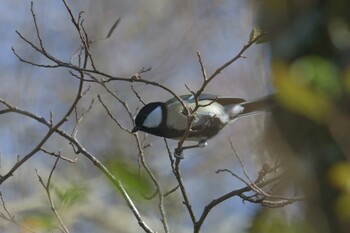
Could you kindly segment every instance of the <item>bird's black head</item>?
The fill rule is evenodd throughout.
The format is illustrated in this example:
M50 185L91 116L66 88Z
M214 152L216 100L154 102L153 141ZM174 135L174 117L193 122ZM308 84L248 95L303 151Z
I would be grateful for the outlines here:
M136 117L135 122L135 126L132 131L133 132L140 131L138 130L150 133L155 134L154 131L158 131L160 128L162 124L164 124L166 113L166 108L164 103L160 102L154 102L146 105L139 111Z

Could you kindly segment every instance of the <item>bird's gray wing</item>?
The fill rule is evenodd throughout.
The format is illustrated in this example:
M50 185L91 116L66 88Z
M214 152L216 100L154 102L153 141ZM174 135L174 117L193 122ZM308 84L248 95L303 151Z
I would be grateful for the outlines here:
M216 101L217 102L222 105L224 106L229 105L233 105L240 104L246 102L246 100L242 98L238 98L226 97L218 97Z
M227 97L211 94L204 93L200 95L198 99L200 101L207 100L211 100L216 102L224 106L229 105L239 104L245 102L246 100L242 98L239 98ZM194 96L191 94L187 94L189 95L184 95L178 96L186 102L189 103L194 103L195 101ZM172 98L165 103L168 105L172 104L176 102L177 102L177 99L176 98Z

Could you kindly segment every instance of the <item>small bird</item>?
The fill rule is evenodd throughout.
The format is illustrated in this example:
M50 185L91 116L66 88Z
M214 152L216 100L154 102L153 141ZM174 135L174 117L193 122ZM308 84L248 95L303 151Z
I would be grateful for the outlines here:
M206 141L216 135L228 124L239 118L260 112L272 105L273 101L273 95L271 95L250 101L247 101L241 98L223 97L211 94L202 94L198 96L198 102L199 108L195 111L195 115L189 135L185 140L188 141L198 141L197 145L185 147L183 149L198 147L203 147L207 145ZM131 132L143 131L154 135L171 139L181 139L188 127L188 118L186 112L182 104L175 97L165 102L153 102L146 105L138 112L135 121L135 126ZM193 94L179 96L189 111L193 110L197 103Z

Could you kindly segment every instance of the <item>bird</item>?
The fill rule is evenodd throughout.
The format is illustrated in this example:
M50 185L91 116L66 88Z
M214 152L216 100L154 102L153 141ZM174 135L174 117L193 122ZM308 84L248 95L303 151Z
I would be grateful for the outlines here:
M165 102L151 102L142 107L135 117L135 125L131 132L134 133L138 131L142 131L157 136L177 140L181 139L186 132L188 127L188 115L185 111L193 111L196 107L196 103L199 107L194 112L194 117L190 131L184 141L197 141L196 145L181 148L186 149L198 147L203 147L207 146L207 141L219 133L223 128L239 118L247 116L264 111L268 108L273 105L273 94L260 98L248 101L242 98L227 97L211 94L207 94L203 93L198 96L191 94L178 96L186 106L186 110L180 101L175 97L170 99Z

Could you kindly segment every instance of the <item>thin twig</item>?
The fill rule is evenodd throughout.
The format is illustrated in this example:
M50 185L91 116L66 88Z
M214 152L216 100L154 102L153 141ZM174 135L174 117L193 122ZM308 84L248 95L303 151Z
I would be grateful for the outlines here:
M248 174L244 165L238 153L233 146L233 143L230 137L229 139L231 148L234 152L235 155L239 162L244 174L249 181L249 184L247 185L251 186L252 190L261 195L265 197L267 197L271 199L283 200L298 201L302 200L305 198L299 197L292 197L294 198L284 196L272 195L269 194L264 191L254 182L252 180Z
M51 184L51 180L53 176L54 171L60 158L61 157L57 157L53 166L51 170L48 178L46 184L44 182L40 175L39 175L37 170L36 169L37 176L41 185L42 185L47 195L51 208L51 210L55 216L59 223L64 233L69 233L69 231L68 229L63 222L55 207L53 200L52 200L50 188Z
M175 169L175 162L173 158L172 153L167 140L166 138L163 138L167 151L167 153L169 157L170 162L172 170L173 172Z
M1 191L0 193L0 197L2 205L3 208L6 214L9 218L11 221L15 221L15 217L12 215L10 213L6 206L5 201L3 198Z
M14 53L20 61L36 66L47 68L64 67L78 71L80 77L80 81L77 96L69 109L62 119L62 120L52 127L50 125L45 119L28 112L22 111L18 111L15 109L9 109L8 112L14 112L21 113L37 120L50 128L49 132L47 134L37 146L28 154L21 159L19 159L9 172L0 178L0 185L11 176L12 176L15 171L38 151L42 148L43 144L49 139L53 132L56 132L70 141L77 148L76 151L83 154L95 164L113 183L120 191L137 220L142 229L146 232L149 233L153 232L146 224L143 220L140 214L119 180L110 173L105 166L101 163L92 155L85 150L76 139L71 137L61 130L59 128L67 119L74 109L81 97L83 83L85 80L84 76L87 69L86 67L88 59L87 51L81 63L79 55L79 67L72 64L63 62L55 58L35 45L24 37L19 33L17 33L21 39L31 46L42 55L56 64L55 66L37 64L26 60L21 57L13 50ZM87 50L88 46L82 35L79 23L75 19L70 8L65 0L62 0L71 18L71 19L77 30L82 43L85 43L84 46ZM131 78L128 82L132 82Z
M249 184L247 185L251 185L253 190L258 193L263 193L263 192L260 188L256 186L248 174L244 165L236 149L234 148L233 143L231 138L229 138L230 146L233 151L235 155L235 156L239 162L244 174L249 181Z
M34 24L37 37L38 38L40 47L42 51L46 54L46 52L41 38L40 33L37 22L36 17L36 15L33 8L34 8L33 5L34 5L32 1L31 3L31 10L30 8L32 16L32 17Z
M93 98L90 103L87 109L85 110L83 107L82 112L78 118L78 114L76 108L75 109L75 116L76 120L72 131L72 136L75 137L76 137L76 136L78 132L78 127L79 125L83 120L88 113L89 113L93 106L95 99ZM82 97L84 94L85 93L82 93Z
M51 152L42 147L42 148L39 149L46 154L53 156L58 158L58 157L65 161L72 163L76 163L77 161L77 157L76 157L73 159L71 159L65 156L60 155L60 153Z
M175 192L179 187L179 185L177 185L177 186L173 188L167 192L162 195L165 197Z
M204 65L201 58L200 53L197 53L201 67L203 78L203 82L201 86L194 95L195 102L196 104L194 109L193 109L191 115L189 112L186 106L184 109L187 114L187 128L185 132L179 141L176 150L177 151L181 153L183 144L187 137L190 135L192 127L193 121L194 121L196 112L200 106L199 107L198 100L199 96L200 96L208 84L216 77L225 69L233 63L240 58L242 58L242 56L246 50L262 37L262 34L251 40L251 38L248 43L245 45L243 47L237 54L237 55L223 65L218 68L217 69L208 79L206 74Z
M209 213L214 207L227 200L235 196L239 196L243 193L247 192L252 191L252 187L250 186L246 186L242 188L234 190L223 195L217 198L212 200L209 204L206 205L199 219L195 224L194 229L194 233L198 233L205 220ZM270 184L275 182L283 177L282 175L271 178L271 179L264 181L259 184L259 187L263 187Z
M19 227L20 228L25 230L25 232L35 233L36 232L32 230L25 225L22 224L16 221L14 216L10 213L6 206L6 204L1 192L0 193L0 198L2 205L3 210L4 208L5 213L0 212L0 218L1 218Z
M139 95L138 91L135 90L134 85L131 85L131 88L133 92L141 103L144 105L146 105L146 104L143 100L141 96Z
M125 127L115 118L106 105L102 100L101 96L99 95L97 95L99 101L106 111L108 115L118 126L118 127L126 132L130 133L132 132Z
M164 197L162 193L160 185L150 168L148 166L145 159L143 149L145 148L143 144L140 140L138 136L138 134L134 134L138 149L139 153L138 161L142 166L145 170L148 175L151 179L156 188L155 195L159 196L158 197L158 207L161 215L161 219L165 232L167 233L169 232L169 228L164 208ZM114 93L103 83L104 84L101 84L107 91L109 93L120 103L121 103L128 115L131 121L134 121L133 116L129 107L127 103L121 99L120 100L119 96ZM129 133L131 133L131 132L121 125L117 119L113 117L113 116L106 105L103 102L100 96L98 94L98 98L101 103L106 110L108 114L116 123L119 127Z
M197 54L198 58L201 68L203 80L203 82L206 82L207 80L207 73L205 68L204 65L201 55L199 51L197 51Z
M193 209L188 197L186 189L183 183L182 176L180 170L180 166L181 158L179 157L177 157L175 161L175 168L173 171L174 174L178 182L180 189L184 202L183 202L187 209L191 219L192 223L195 224L197 220L196 219Z
M35 154L37 153L56 130L57 129L65 122L74 109L76 105L80 99L81 92L83 84L82 80L79 85L78 90L76 97L71 106L64 116L56 125L52 127L49 131L43 138L36 146L35 148L21 159L18 161L16 163L6 174L1 177L0 178L0 185L6 180L13 175L14 172L29 159Z
M227 172L231 174L231 175L235 177L239 180L243 182L245 185L249 186L250 184L242 178L236 174L231 171L232 170L226 169L218 169L216 172L217 174L223 172Z
M263 34L262 34L251 40L245 45L243 47L237 54L236 56L235 56L230 60L215 70L215 72L208 78L206 80L201 87L197 92L198 97L199 96L210 82L219 74L225 69L237 60L243 57L244 52L254 44L261 38L262 38Z
M164 196L161 190L160 184L159 183L145 161L143 149L142 145L138 136L138 134L134 134L137 145L138 148L140 161L142 165L146 171L149 176L156 187L158 195L158 206L161 216L161 221L163 225L164 231L167 233L169 232L169 227L167 221L166 214L164 208Z

